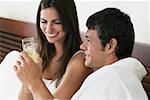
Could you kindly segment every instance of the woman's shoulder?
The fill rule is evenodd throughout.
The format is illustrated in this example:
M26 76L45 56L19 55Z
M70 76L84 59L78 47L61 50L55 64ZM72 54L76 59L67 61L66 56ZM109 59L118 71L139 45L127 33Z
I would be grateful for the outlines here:
M85 65L85 56L84 51L83 51L79 50L81 51L76 52L72 57L69 62L67 66L67 69L69 69L73 71L73 70L76 71L74 70L78 71L76 70L81 71L89 72L90 71L91 73L91 69L93 71L92 69L86 66Z
M80 50L76 52L72 57L69 62L69 64L72 63L70 64L75 63L80 64L84 64L85 58L85 56L84 51Z
M80 50L76 52L73 56L73 57L77 55L85 55L83 50Z
M84 63L85 59L85 57L84 59L85 55L83 51L79 51L75 53L70 60L67 66L65 73L59 86L58 87L56 92L54 93L63 94L59 91L63 90L63 92L69 94L71 96L79 89L82 83L87 76L91 73L91 69L90 69L87 67L86 67ZM72 84L74 84L73 88L72 85ZM64 88L65 88L65 92L64 92Z

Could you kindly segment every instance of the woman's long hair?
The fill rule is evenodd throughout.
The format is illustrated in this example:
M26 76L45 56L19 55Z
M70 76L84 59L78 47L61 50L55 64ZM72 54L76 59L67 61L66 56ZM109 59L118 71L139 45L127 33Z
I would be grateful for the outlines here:
M63 54L59 60L59 70L54 74L53 79L53 80L58 79L59 82L60 80L64 74L68 63L71 58L75 52L77 52L80 48L81 40L79 32L79 26L78 21L76 8L75 4L73 0L42 0L40 3L37 14L37 18L36 22L38 34L37 35L37 39L39 46L39 51L41 58L42 56L43 62L43 71L51 62L53 57L55 56L56 52L55 48L53 43L49 43L45 36L40 27L40 14L41 10L47 8L51 7L55 7L57 10L60 16L60 18L62 22L62 24L64 31L67 35L64 41L63 50ZM58 84L57 85L58 87Z

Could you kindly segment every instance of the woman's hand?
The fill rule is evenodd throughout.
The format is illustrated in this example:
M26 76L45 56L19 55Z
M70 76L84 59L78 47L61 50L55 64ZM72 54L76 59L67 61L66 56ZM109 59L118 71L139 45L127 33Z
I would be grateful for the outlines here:
M42 60L39 56L38 61L37 63L33 63L35 62L29 57L27 53L23 51L23 53L22 51L17 61L16 62L15 66L14 64L14 69L17 76L21 82L27 86L28 86L29 90L34 84L35 86L36 82L41 81L42 77Z
M17 60L15 65L14 68L16 74L19 79L23 84L23 85L28 86L24 88L28 89L30 89L25 92L28 92L29 90L32 92L28 94L30 95L26 95L26 93L24 93L20 94L20 99L23 100L27 100L27 98L31 100L33 100L34 97L34 100L52 100L53 98L53 97L46 87L42 80L42 62L41 58L38 58L38 62L34 63L34 61L30 58L26 52L21 52L19 59Z

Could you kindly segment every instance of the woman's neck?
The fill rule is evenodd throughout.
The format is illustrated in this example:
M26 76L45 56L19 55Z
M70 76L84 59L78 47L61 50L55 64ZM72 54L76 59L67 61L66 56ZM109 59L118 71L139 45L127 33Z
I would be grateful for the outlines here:
M48 67L44 70L43 75L42 77L46 79L52 79L53 77L53 76L59 68L59 64L58 60L59 60L63 53L63 45L59 43L54 43L55 48L56 52L56 55L53 57L51 62Z
M62 56L63 52L63 45L61 44L56 43L54 44L56 52L56 53L55 57L58 58L56 57L60 58Z

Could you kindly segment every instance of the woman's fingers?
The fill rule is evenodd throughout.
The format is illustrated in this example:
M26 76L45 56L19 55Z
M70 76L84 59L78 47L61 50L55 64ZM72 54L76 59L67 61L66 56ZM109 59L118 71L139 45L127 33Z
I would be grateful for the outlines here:
M32 59L28 56L27 52L23 51L20 53L20 56L27 62L32 61Z
M16 73L18 70L17 66L15 65L14 64L13 69Z
M23 61L17 60L14 66L13 67L13 68L16 73L19 69L20 66L21 68L21 62ZM20 58L19 57L19 59L20 59Z
M42 60L39 56L39 58L37 58L38 63L34 63L34 61L30 58L26 52L21 52L20 55L13 68L19 80L24 84L25 84L30 87L33 83L35 83L37 79L41 79L42 75L42 66L41 68L42 64Z
M37 57L36 60L36 64L40 66L41 68L42 66L43 61L41 57Z

